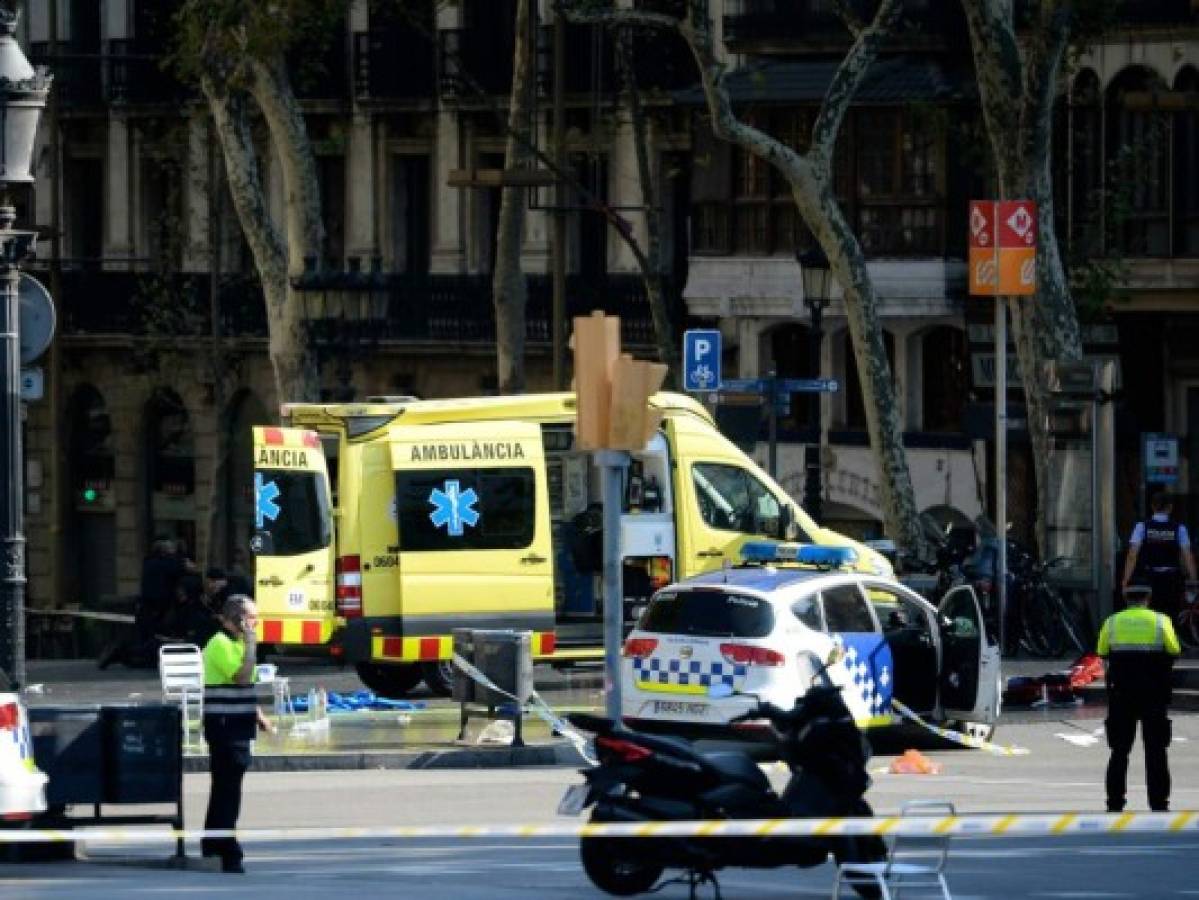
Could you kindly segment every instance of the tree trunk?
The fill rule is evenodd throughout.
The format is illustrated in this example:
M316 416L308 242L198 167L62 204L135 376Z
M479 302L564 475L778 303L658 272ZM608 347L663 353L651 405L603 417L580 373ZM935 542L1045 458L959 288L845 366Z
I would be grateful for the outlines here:
M228 182L235 209L255 261L266 304L270 356L279 400L314 401L319 399L319 383L315 361L310 352L301 313L302 305L291 284L286 246L270 215L250 132L244 95L220 91L210 79L203 79L202 88L213 116L217 137L223 153Z
M665 268L662 252L662 210L660 193L656 190L648 151L649 143L646 119L635 76L632 29L620 29L617 39L617 57L628 100L641 196L646 221L647 253L634 253L642 274L653 323L659 361L668 367L668 386L678 387L680 368L677 344L665 294Z
M496 326L497 371L498 390L502 394L521 394L526 387L525 358L527 286L521 264L526 202L525 188L503 187L499 219L492 287ZM531 55L528 41L530 33L530 0L517 0L512 85L510 99L509 132L505 155L505 171L524 168L528 158L527 149L531 127Z
M1011 5L1003 0L962 0L973 49L983 112L995 159L1001 199L1030 199L1038 205L1037 296L1008 300L1013 337L1020 366L1033 454L1037 498L1036 537L1042 556L1047 552L1045 517L1050 505L1051 442L1048 427L1049 398L1044 370L1049 362L1081 359L1082 349L1078 320L1055 232L1051 162L1053 101L1069 35L1070 4L1044 7L1035 25L1023 38L1017 35Z
M919 527L919 514L902 439L902 426L896 394L878 313L878 300L861 246L840 208L828 178L810 171L793 184L793 196L798 208L828 258L832 274L842 286L848 326L860 383L869 439L879 469L885 532L903 547L924 554L924 538Z

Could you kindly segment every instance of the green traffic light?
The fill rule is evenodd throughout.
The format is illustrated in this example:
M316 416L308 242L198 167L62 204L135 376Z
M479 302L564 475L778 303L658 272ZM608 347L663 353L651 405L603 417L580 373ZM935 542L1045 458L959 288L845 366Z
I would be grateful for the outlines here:
M91 503L97 499L97 491L92 488L85 488L83 492L83 498L86 502Z

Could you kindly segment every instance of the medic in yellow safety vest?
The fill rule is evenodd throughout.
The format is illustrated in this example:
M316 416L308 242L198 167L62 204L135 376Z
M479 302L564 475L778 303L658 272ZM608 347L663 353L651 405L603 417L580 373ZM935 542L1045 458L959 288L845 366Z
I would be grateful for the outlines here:
M1148 800L1152 811L1168 811L1170 789L1167 749L1171 740L1171 722L1166 713L1170 702L1173 661L1181 652L1170 618L1147 608L1153 593L1148 584L1135 582L1125 586L1124 595L1128 608L1107 618L1099 634L1097 652L1108 661L1106 677L1109 705L1105 727L1111 754L1106 775L1107 809L1112 812L1124 811L1128 762L1138 721L1141 725L1145 757Z

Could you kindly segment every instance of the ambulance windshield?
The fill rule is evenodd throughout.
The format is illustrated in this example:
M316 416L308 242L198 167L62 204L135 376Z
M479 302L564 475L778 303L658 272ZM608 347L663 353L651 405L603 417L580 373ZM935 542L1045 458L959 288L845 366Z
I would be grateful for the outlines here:
M289 470L258 470L255 474L256 514L258 530L270 536L268 556L292 556L328 547L332 536L331 517L324 475L316 472Z

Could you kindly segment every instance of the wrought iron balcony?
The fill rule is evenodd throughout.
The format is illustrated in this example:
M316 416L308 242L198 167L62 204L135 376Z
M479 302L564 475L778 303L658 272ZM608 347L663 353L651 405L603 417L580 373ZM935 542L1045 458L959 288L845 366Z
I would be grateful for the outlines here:
M442 29L438 34L438 71L439 87L442 97L449 99L471 98L473 92L469 86L472 81L488 94L501 95L509 93L513 74L513 50L510 35L492 35L475 28Z
M433 98L436 75L436 56L431 39L411 28L393 27L354 33L353 38L353 68L355 96L360 100L412 100Z
M53 93L56 102L62 106L75 107L101 104L103 97L103 58L98 46L86 46L77 42L59 42L52 54L50 42L35 42L30 45L30 60L36 66L47 66L54 76Z
M65 260L57 302L64 336L129 336L147 338L204 338L211 335L209 276L202 274L167 274L101 271L98 260L80 263ZM318 274L296 285L306 291L342 294L371 293L372 316L383 314L375 340L439 345L486 344L496 340L490 275L375 274L355 271ZM652 318L640 277L622 274L598 278L569 276L567 286L567 316L586 315L596 308L621 317L625 345L650 347L654 341ZM221 335L232 338L266 337L265 309L260 285L252 275L228 275L221 278L218 295ZM546 275L529 276L526 338L530 344L549 344L551 335L552 284ZM678 291L669 291L671 320L681 324L684 312ZM345 296L325 305L332 318L348 307ZM315 329L317 339L328 330Z
M189 89L176 78L166 63L162 47L158 44L135 39L114 39L106 42L105 58L107 73L105 86L106 100L115 103L169 103L189 97Z

